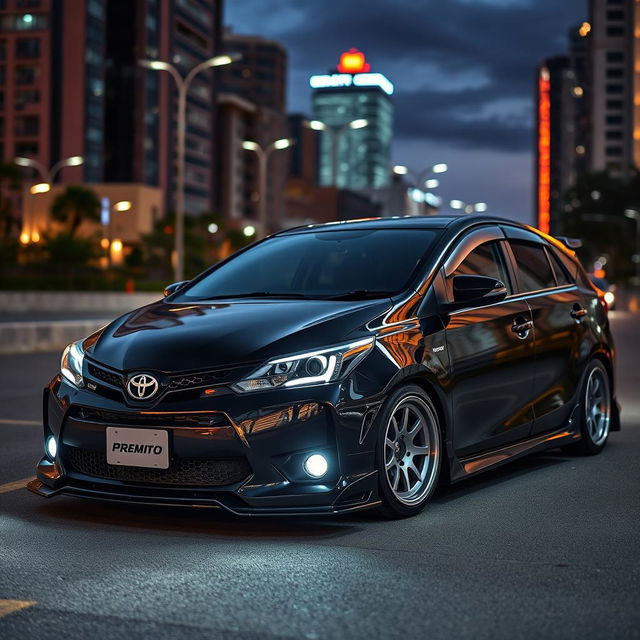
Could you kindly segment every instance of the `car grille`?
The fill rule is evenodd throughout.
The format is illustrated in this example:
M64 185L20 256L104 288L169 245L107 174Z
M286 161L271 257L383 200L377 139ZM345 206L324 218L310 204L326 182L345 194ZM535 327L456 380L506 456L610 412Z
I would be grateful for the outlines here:
M122 387L123 377L122 375L115 373L97 366L92 363L88 363L88 370L90 375L108 384L115 386Z
M111 425L135 425L163 427L222 427L231 426L227 415L221 412L179 413L131 413L112 411L96 408L73 405L68 413L70 418L77 420L103 423Z
M105 454L97 451L68 447L64 457L64 463L68 470L88 475L126 482L174 485L203 486L226 486L242 481L250 475L251 468L246 458L240 457L220 459L176 458L168 469L159 469L114 465L107 464Z

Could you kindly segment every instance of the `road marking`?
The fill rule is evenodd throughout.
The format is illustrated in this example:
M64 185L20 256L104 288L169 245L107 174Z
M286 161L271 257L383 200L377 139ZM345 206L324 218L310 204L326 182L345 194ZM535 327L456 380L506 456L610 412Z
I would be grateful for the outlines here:
M1 618L15 612L35 605L37 603L34 601L27 601L7 599L0 599L0 618Z
M2 494L18 490L26 487L27 483L34 479L32 476L25 478L12 482L0 485L0 494Z
M17 425L41 426L42 426L42 421L30 420L8 419L0 419L0 424Z

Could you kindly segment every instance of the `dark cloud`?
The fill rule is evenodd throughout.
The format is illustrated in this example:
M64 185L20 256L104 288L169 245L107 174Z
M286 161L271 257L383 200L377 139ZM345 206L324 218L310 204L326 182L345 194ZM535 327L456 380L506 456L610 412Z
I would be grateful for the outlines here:
M497 149L525 149L530 143L530 119L517 123L508 110L488 117L478 117L478 126L457 116L451 108L463 104L472 105L480 112L489 104L511 98L531 98L535 66L541 59L565 49L568 26L581 21L585 9L583 0L520 0L497 2L478 0L306 0L233 0L228 6L228 18L238 31L255 31L281 40L287 45L297 78L325 71L335 63L339 52L352 46L365 50L375 70L383 71L396 84L397 92L395 98L399 136L423 136L465 146L476 144ZM305 108L308 103L307 86L290 86L291 104L296 108Z
M566 51L568 29L587 17L586 0L226 0L227 21L237 32L256 33L282 41L290 53L290 108L307 113L310 107L308 76L327 71L336 64L339 52L354 46L364 51L374 70L382 72L394 82L396 137L394 156L403 163L422 158L445 157L453 165L466 166L470 153L476 161L484 151L487 161L479 164L486 175L481 183L471 181L469 175L446 174L453 197L459 197L473 183L474 192L494 184L494 194L485 194L481 199L491 198L498 206L525 220L530 214L532 172L521 173L508 184L518 186L519 192L505 189L504 168L515 163L521 168L529 162L533 147L532 126L535 69L542 59Z

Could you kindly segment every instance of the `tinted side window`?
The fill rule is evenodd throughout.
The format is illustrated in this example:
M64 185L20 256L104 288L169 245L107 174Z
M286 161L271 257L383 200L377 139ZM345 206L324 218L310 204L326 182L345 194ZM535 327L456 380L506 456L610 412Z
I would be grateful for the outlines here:
M494 278L501 281L506 285L508 290L510 290L510 286L506 268L504 264L501 251L497 242L488 242L478 246L469 253L462 262L452 274L453 276L458 275L479 275Z
M509 241L516 260L520 283L524 291L535 291L555 287L556 285L555 278L549 262L546 255L543 245L525 243L516 241Z
M568 275L565 269L560 262L555 252L554 252L548 247L547 251L550 258L555 275L558 286L560 286L572 284L572 281Z
M578 276L579 269L577 264L567 255L563 252L554 248L551 248L551 252L555 258L559 260L563 264L565 268L568 272L572 280L575 280Z

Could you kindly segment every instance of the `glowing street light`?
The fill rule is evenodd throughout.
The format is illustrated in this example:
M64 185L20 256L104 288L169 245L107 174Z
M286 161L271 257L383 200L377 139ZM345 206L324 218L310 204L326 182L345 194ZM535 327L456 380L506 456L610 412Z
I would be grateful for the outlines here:
M38 183L31 186L29 190L32 195L49 192L51 188L50 184L46 182Z
M452 209L461 210L468 214L477 213L482 213L487 211L488 207L487 203L481 202L470 204L460 200L455 199L451 200L449 204Z
M175 81L178 91L177 132L177 178L176 193L175 258L174 277L175 281L184 280L184 209L185 187L185 149L186 127L186 112L187 96L191 83L200 72L212 68L230 64L240 59L241 54L226 54L212 57L196 65L184 77L173 64L160 60L139 60L139 65L150 70L170 73Z
M131 210L133 204L129 201L117 201L113 206L114 210L118 212L125 212Z
M392 167L392 171L395 175L404 176L410 176L413 180L413 184L415 187L422 188L423 184L428 189L439 186L439 180L433 179L427 180L427 177L431 174L438 174L446 172L449 166L445 163L438 163L424 169L419 172L414 171L404 165L395 165Z
M40 189L36 191L30 191L33 193L43 193L49 191L40 185L46 184L51 185L55 177L60 170L66 167L73 167L82 165L84 162L84 157L77 155L68 157L56 163L47 170L44 165L33 159L25 157L15 157L13 162L21 167L32 168L36 170L43 181L37 185Z
M338 148L340 136L349 130L357 130L369 126L369 121L364 118L359 118L350 121L343 125L338 126L332 125L320 120L310 120L305 125L313 130L325 132L330 136L331 142L331 186L337 187L337 162Z
M289 138L282 138L275 141L265 147L254 141L248 140L243 141L241 146L244 150L256 153L258 159L259 175L258 198L259 196L259 229L262 238L267 234L267 178L268 160L273 152L286 149L293 145L295 141ZM251 225L244 228L244 234L249 237L256 233L256 228ZM252 234L247 234L247 229L253 229Z
M256 233L256 228L252 225L246 225L243 229L243 233L245 237L251 237L255 235Z

